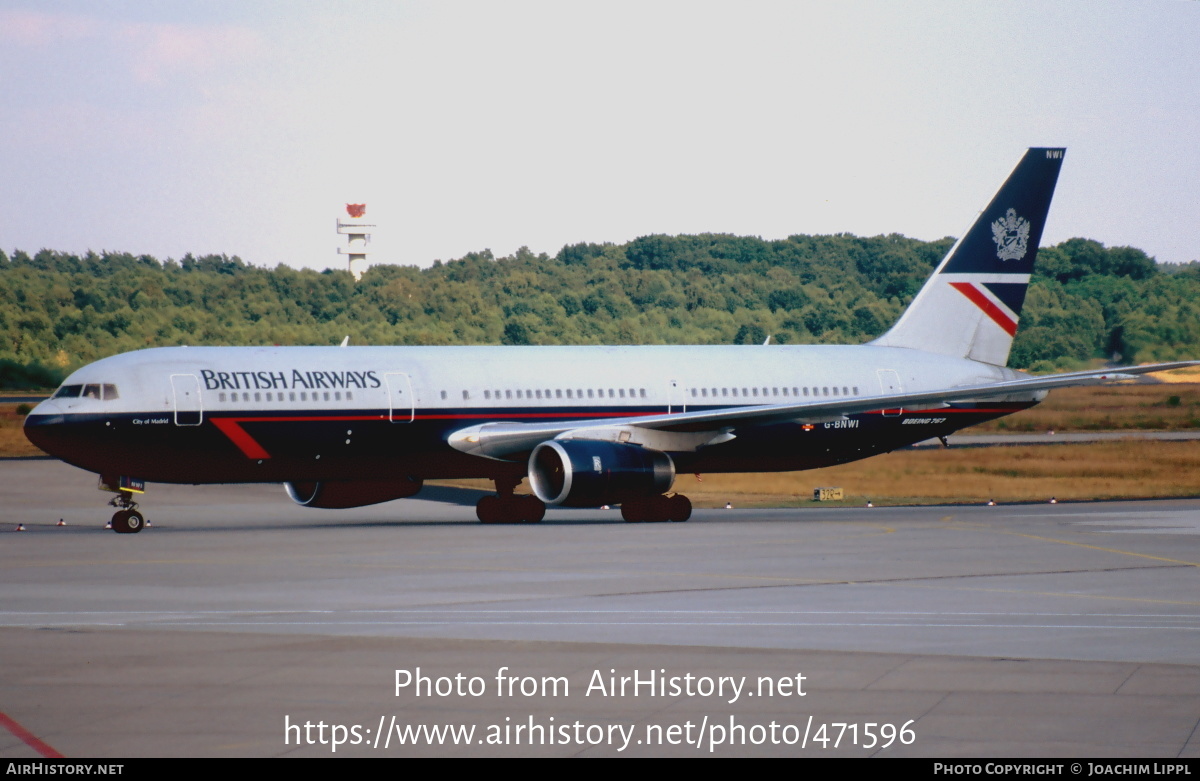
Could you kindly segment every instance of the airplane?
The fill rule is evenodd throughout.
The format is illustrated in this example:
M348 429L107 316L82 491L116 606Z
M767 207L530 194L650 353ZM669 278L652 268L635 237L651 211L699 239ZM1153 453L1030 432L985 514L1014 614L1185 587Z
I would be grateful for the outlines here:
M480 522L539 522L548 506L593 507L618 504L625 521L687 521L693 508L685 495L671 492L677 474L801 470L855 461L1034 406L1053 388L1105 382L1199 363L1190 361L1032 377L1006 367L1065 149L1030 148L986 208L946 255L896 324L866 345L644 346L514 346L164 347L110 356L79 369L27 416L23 431L36 446L66 462L98 474L100 489L114 493L111 526L118 533L138 533L146 524L134 498L150 483L282 483L293 502L312 508L359 507L413 496L428 479L489 478L497 490L477 502ZM532 495L513 491L528 476Z

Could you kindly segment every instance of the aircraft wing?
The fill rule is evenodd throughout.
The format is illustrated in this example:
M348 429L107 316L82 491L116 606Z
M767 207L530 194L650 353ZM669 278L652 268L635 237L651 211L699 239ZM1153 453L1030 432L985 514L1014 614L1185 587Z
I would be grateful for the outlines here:
M941 405L1063 387L1110 383L1138 375L1200 365L1200 361L1185 361L1066 373L917 392L816 400L785 404L736 406L713 410L540 423L498 422L475 425L453 432L447 442L458 451L500 460L520 458L542 442L554 438L613 440L672 450L692 450L731 439L737 427L789 422L818 423L841 419L852 414L922 405Z

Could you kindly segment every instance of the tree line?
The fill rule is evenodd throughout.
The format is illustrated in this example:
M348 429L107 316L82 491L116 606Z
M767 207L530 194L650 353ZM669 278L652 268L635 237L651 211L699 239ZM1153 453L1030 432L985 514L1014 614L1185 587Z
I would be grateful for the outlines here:
M74 368L111 354L150 346L236 344L335 345L348 335L352 344L399 345L507 344L755 344L770 336L777 343L861 343L881 334L898 317L954 240L925 242L900 236L800 235L774 241L720 234L645 236L623 244L572 244L552 256L523 249L500 258L486 250L426 268L384 264L369 268L357 284L347 271L255 267L234 256L186 256L178 260L116 252L74 254L52 251L0 253L0 388L51 387ZM1009 365L1038 371L1073 367L1097 358L1135 362L1200 356L1200 263L1162 267L1140 250L1076 238L1041 250Z

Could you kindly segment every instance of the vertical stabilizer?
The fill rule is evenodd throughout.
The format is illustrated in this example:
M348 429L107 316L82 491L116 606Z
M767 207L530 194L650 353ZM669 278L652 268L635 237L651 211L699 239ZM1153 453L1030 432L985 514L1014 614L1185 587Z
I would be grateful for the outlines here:
M1030 148L984 211L943 260L895 325L871 344L917 349L1001 366L1006 365L1065 150L1061 148Z

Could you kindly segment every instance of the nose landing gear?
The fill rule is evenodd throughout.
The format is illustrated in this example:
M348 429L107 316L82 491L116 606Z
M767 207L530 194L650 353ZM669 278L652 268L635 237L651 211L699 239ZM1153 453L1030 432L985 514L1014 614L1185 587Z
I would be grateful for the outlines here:
M107 528L111 528L114 532L127 534L140 532L146 525L143 515L137 510L138 504L133 498L135 492L140 493L144 491L144 482L122 477L117 480L101 476L98 487L100 490L113 492L117 494L107 504L118 509Z

